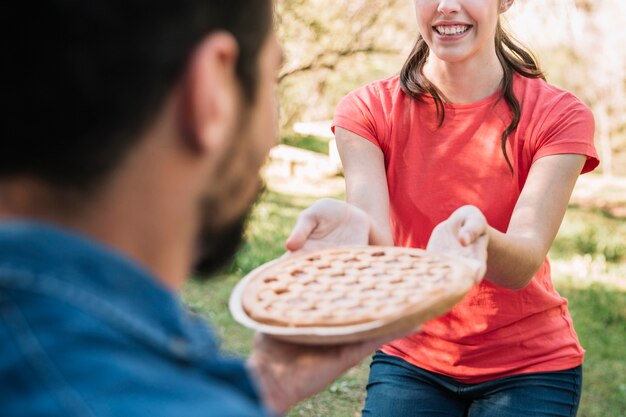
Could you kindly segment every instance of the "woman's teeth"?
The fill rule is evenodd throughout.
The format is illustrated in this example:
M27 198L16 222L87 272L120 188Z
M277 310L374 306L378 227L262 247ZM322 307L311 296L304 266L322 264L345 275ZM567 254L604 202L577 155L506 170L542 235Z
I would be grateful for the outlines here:
M465 33L471 27L468 25L446 25L444 26L436 26L434 27L437 32L441 35L459 35Z

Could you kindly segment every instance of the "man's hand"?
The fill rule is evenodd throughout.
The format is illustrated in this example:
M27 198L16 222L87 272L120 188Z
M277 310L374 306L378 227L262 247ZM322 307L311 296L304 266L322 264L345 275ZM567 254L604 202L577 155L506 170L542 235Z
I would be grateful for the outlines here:
M286 247L289 251L310 250L346 245L367 245L370 226L369 216L362 210L348 203L332 199L321 199L305 210L299 215L298 220L286 243Z
M299 402L321 391L346 371L356 365L380 346L414 331L413 330L382 337L363 342L332 346L307 346L283 342L266 335L259 334L255 335L253 351L248 361L248 367L256 380L266 405L274 412L283 413Z
M484 216L478 208L468 205L458 209L447 219L436 226L432 233L427 246L427 251L463 257L469 260L473 265L477 271L476 280L478 283L484 277L486 269L488 238L488 225Z

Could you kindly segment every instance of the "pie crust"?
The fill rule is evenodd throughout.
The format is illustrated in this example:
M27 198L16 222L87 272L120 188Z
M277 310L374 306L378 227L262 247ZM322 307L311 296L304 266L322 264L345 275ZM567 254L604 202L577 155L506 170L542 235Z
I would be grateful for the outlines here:
M232 293L230 307L236 320L253 329L298 342L324 344L360 340L405 329L416 328L425 322L446 312L463 297L476 282L477 266L463 259L429 253L419 249L395 247L360 246L326 249L288 256L259 267L243 278Z

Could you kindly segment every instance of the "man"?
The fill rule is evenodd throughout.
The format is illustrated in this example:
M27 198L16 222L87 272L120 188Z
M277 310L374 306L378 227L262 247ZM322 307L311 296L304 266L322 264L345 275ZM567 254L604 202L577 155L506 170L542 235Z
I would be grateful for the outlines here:
M61 415L92 416L258 416L281 412L318 391L389 338L345 346L312 348L282 343L258 335L252 355L245 364L220 354L214 335L199 319L187 313L177 295L193 267L207 274L231 258L240 240L246 215L259 189L258 172L276 138L275 78L282 56L272 29L272 0L89 0L51 0L33 7L19 1L3 8L4 19L17 26L6 48L5 98L11 105L3 120L0 151L0 414L7 416ZM363 213L342 203L325 201L305 212L290 244L294 248L343 242L334 231L368 230Z

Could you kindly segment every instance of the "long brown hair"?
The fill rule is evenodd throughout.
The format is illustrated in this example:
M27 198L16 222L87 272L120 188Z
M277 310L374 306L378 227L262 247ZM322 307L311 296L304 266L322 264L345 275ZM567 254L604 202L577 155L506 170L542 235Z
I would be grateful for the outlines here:
M508 137L517 127L519 123L521 110L520 104L514 94L513 87L513 78L514 72L528 78L540 78L545 80L545 76L540 68L534 55L503 28L499 21L496 28L495 43L497 56L504 70L504 75L501 84L501 91L500 99L504 98L513 113L512 121L503 132L501 136L501 148L505 159L512 173L513 167L506 151L506 142ZM400 73L400 84L403 92L420 101L425 93L433 96L439 120L439 127L443 123L445 116L445 110L441 92L424 76L422 71L429 54L429 48L422 36L420 35Z

